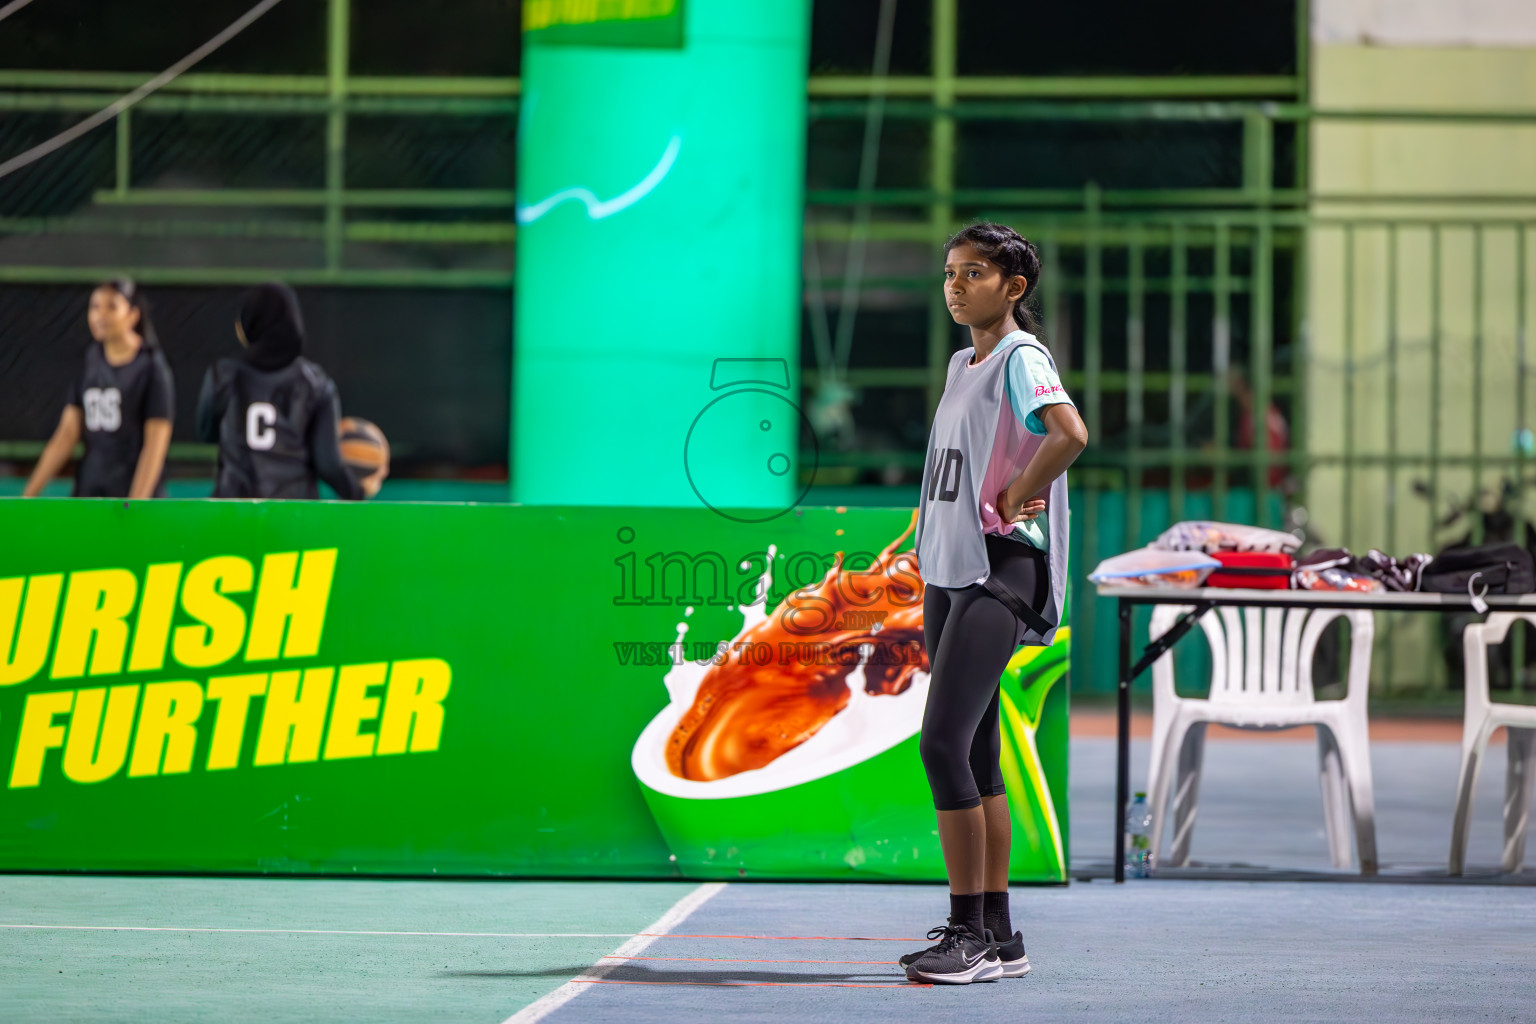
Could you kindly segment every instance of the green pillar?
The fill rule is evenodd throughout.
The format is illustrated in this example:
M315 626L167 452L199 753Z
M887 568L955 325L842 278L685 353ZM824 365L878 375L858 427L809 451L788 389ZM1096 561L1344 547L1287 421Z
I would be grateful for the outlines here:
M780 513L803 494L800 460L799 357L805 118L809 0L632 0L578 4L549 0L524 0L523 108L519 132L518 211L511 461L513 499L524 503L711 506L754 521Z

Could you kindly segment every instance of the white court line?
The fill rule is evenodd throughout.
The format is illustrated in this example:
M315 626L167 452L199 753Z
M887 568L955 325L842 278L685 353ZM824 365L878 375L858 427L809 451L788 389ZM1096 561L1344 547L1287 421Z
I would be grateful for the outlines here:
M723 890L726 883L704 883L683 897L660 918L642 932L631 937L611 954L576 977L510 1016L503 1024L533 1024L543 1019L587 989L586 984L599 980L622 965L625 959L635 957L655 941L676 927L709 899Z
M0 930L54 930L201 933L392 936L504 938L627 938L631 933L534 933L350 930L156 926L34 924L0 923Z

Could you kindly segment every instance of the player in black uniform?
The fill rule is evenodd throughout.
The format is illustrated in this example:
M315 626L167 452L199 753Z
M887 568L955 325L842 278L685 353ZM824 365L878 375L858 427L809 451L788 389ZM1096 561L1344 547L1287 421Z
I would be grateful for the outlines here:
M334 383L319 365L302 356L304 329L296 294L288 286L268 282L246 293L235 331L245 347L243 358L220 360L205 376L198 404L197 427L200 440L218 443L218 477L213 498L319 498L318 480L324 480L342 499L357 500L377 494L386 469L358 480L343 463L338 439L339 397Z
M75 446L83 438L86 450L76 470L73 494L80 497L164 497L163 468L172 430L174 403L173 379L167 360L157 344L143 296L130 279L112 279L93 290L88 311L88 325L95 342L86 350L84 371L70 386L63 414L23 493L36 497L68 461Z

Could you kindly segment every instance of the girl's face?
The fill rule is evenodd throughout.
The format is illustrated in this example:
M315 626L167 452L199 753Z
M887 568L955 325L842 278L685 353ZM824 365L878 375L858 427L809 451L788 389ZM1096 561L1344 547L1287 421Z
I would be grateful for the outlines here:
M92 293L88 313L88 325L93 338L99 342L121 339L136 328L139 318L139 313L122 294L110 287L99 287Z
M1019 275L1006 276L1002 269L982 254L971 243L960 243L948 252L944 269L946 303L954 322L970 326L994 323L1010 314L1014 303L1025 291L1026 279Z

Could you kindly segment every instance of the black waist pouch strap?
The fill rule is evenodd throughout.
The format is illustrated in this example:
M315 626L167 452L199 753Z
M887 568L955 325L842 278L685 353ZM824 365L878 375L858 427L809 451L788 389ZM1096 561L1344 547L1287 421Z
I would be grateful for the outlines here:
M981 584L985 589L1005 606L1031 630L1043 637L1048 634L1053 627L1039 612L1034 609L1015 591L997 579L994 573Z

